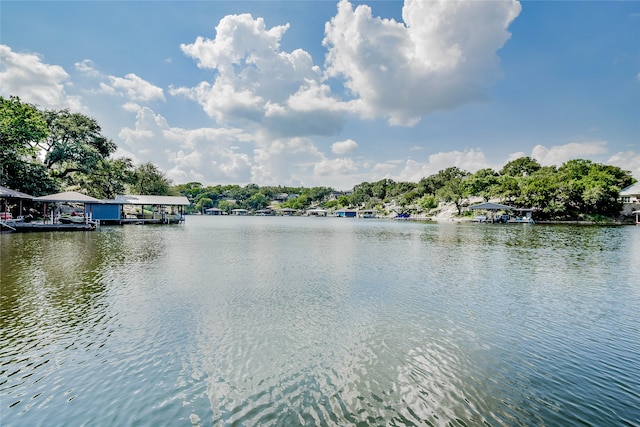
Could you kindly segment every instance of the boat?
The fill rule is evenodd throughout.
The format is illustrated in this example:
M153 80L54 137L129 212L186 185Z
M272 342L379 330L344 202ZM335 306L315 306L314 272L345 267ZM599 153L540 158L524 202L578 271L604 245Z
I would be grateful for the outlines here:
M86 217L82 215L75 215L63 214L58 217L58 222L64 224L83 224L87 222L88 222Z

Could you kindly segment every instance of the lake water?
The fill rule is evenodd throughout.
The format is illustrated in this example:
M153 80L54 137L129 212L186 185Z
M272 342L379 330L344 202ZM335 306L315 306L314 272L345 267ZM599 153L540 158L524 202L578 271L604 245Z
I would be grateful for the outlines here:
M173 226L138 225L103 227L94 232L13 234L1 236L0 422L2 426L293 425L610 426L640 426L640 227L594 227L523 225L432 224L403 221L321 218L244 217L188 217L185 224Z

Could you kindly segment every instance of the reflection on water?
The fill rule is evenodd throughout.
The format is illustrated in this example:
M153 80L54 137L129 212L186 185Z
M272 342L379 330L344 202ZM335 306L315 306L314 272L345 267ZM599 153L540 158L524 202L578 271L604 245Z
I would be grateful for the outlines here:
M102 227L98 232L0 235L2 285L0 289L0 422L3 426L88 424L269 425L630 425L640 424L640 329L636 318L640 310L640 227L575 227L459 225L325 218L236 218L190 217L185 225Z

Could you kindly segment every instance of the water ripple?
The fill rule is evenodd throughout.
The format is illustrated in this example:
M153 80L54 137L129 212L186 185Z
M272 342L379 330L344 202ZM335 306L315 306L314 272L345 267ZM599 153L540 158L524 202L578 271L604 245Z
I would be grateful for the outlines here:
M189 219L184 227L104 227L96 233L2 236L0 307L0 407L3 425L97 425L171 424L182 425L370 425L423 426L640 425L640 329L635 315L640 311L640 267L631 254L640 250L638 228L505 227L272 218L202 218Z

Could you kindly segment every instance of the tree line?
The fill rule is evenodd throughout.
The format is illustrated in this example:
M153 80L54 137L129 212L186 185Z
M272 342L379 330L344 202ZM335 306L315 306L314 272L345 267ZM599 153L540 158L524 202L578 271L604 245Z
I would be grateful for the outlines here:
M282 197L280 206L301 210L316 206L328 209L345 208L375 208L383 210L391 204L406 211L433 212L444 203L455 204L459 215L471 197L480 197L486 201L494 199L516 207L534 208L538 219L570 220L593 216L617 217L622 208L618 193L635 181L629 172L617 167L580 159L571 160L559 166L542 166L534 159L525 156L511 161L498 171L488 168L471 173L452 166L415 182L399 182L389 179L360 183L350 192L341 194L328 187L259 186L255 184L205 186L197 182L173 185L159 168L150 162L135 166L131 159L125 157L113 158L117 146L102 134L101 128L95 119L67 110L42 110L15 97L0 98L0 185L37 196L64 190L76 190L101 199L112 199L117 194L184 195L191 201L190 211L195 212L214 207L227 211L236 208L252 210L266 209L272 201Z

